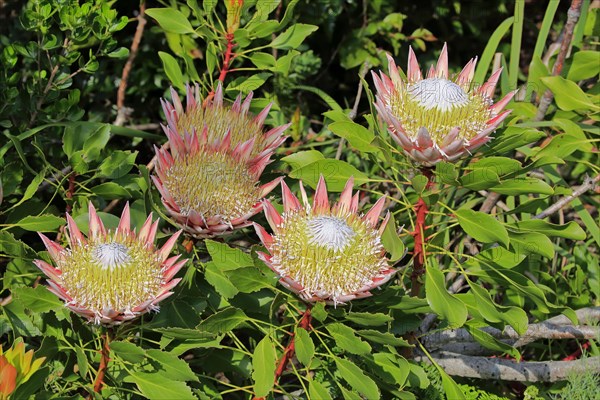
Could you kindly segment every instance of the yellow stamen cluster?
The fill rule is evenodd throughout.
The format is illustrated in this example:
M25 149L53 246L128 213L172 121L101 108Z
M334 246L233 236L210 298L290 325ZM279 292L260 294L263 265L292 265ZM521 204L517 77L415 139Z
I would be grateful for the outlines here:
M181 113L177 122L177 131L182 133L186 131L190 132L195 127L199 135L205 124L208 128L208 135L209 143L223 138L227 131L230 130L231 142L233 146L251 139L255 137L256 141L254 147L255 151L263 149L262 142L263 138L262 127L257 124L254 119L246 115L232 113L231 108L226 106L220 107L210 106L205 108L198 107L188 112Z
M474 90L464 91L464 89L452 82L441 78L432 78L427 80L401 86L391 94L390 103L393 114L397 116L407 135L414 139L421 127L426 127L433 141L440 144L449 131L456 127L460 128L459 138L471 139L487 127L487 121L494 116L488 108L493 104L492 100L478 93Z
M283 223L278 227L271 250L272 264L277 266L282 276L288 276L303 287L307 293L313 293L325 297L337 298L357 292L366 285L372 283L371 279L387 267L385 259L381 256L383 249L377 230L361 219L357 214L335 213L315 215L310 211L302 209L296 212L291 212L283 214Z
M68 289L68 294L78 306L99 313L107 309L128 312L137 306L155 297L163 284L163 270L161 266L162 262L153 248L139 241L135 237L127 235L110 233L105 237L97 239L90 239L88 243L72 247L64 252L58 263L61 273L62 286Z
M209 217L220 216L226 223L243 216L250 212L252 208L260 199L260 191L257 185L256 178L251 175L245 164L237 161L229 155L222 152L200 152L195 154L182 155L166 172L163 184L178 205L183 215L188 215L192 210L203 216Z

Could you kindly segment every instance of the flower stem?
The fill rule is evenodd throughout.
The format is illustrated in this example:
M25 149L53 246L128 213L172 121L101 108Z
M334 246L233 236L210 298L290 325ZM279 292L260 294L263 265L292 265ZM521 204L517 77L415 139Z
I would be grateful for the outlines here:
M220 82L224 82L225 78L227 74L230 70L230 63L233 56L234 37L234 33L226 33L225 38L227 42L223 62L218 79ZM215 94L214 90L212 89L204 101L205 106L208 101L212 100Z
M288 362L295 355L294 333L291 333L288 344L285 349L281 359L276 369L275 374L275 384L277 384L286 367ZM312 318L311 313L311 306L309 305L298 323L298 326L306 330L310 330L310 326Z
M411 296L418 296L422 285L420 277L425 273L424 267L426 254L425 251L426 238L424 234L425 228L426 218L429 211L428 207L423 197L420 197L414 207L416 217L415 220L415 230L411 233L414 237L413 264L413 270L411 276ZM428 181L425 189L430 189L433 185L433 173L431 169L425 167L421 169L422 174L427 177Z
M104 379L107 367L110 360L109 356L110 354L110 348L109 346L112 339L113 333L113 328L109 327L106 331L106 333L102 335L103 345L101 351L101 357L97 375L94 384L94 392L99 393L101 390L104 383ZM92 396L89 397L91 400Z
M275 385L277 385L281 376L285 370L289 361L292 359L295 353L295 347L294 338L295 334L292 332L290 335L288 343L283 353L281 358L278 363L275 372ZM312 317L311 312L312 305L309 304L303 314L299 321L297 326L309 331L311 326ZM253 400L263 400L263 397L254 397Z
M231 59L233 54L234 36L232 33L227 33L225 36L227 43L227 45L223 63L218 80L223 82L229 70L230 64Z

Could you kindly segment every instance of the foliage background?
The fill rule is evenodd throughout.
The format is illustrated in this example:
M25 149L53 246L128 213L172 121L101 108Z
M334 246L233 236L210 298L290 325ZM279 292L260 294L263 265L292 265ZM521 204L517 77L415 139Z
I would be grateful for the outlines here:
M392 255L399 269L398 280L376 294L372 301L356 302L350 308L314 308L312 332L300 333L296 326L305 305L276 285L276 279L248 250L258 242L253 233L244 230L220 242L209 241L178 249L192 259L175 297L164 304L162 312L117 330L104 391L97 398L130 398L140 394L152 398L251 398L254 393L276 397L292 393L313 398L357 398L356 392L367 398L545 398L562 395L563 387L593 388L593 384L491 384L485 380L451 379L442 371L412 359L421 349L408 347L406 340L428 314L438 315L430 334L465 325L472 334L484 326L510 326L522 333L525 325L585 307L598 306L598 199L590 190L544 222L530 219L598 173L598 8L586 0L561 77L580 88L581 97L559 88L564 82L550 76L555 52L542 61L564 30L569 2L468 2L441 0L428 2L305 0L244 2L234 52L247 51L244 57L237 57L225 80L228 98L254 89L253 111L273 100L275 104L267 122L274 126L291 120L290 138L269 170L270 177L288 173L292 185L300 178L310 184L323 172L335 191L350 174L363 178L365 192L389 197L400 236L391 233ZM173 33L151 12L127 83L125 108L117 106L117 90L137 26L138 5L123 1L0 1L0 180L0 264L3 273L1 331L3 347L20 337L47 362L14 397L37 393L36 398L76 398L90 393L99 363L102 331L67 313L44 287L32 260L46 255L35 231L60 233L67 210L85 227L88 199L104 210L103 219L110 225L127 199L131 203L133 224L140 226L150 211L163 217L162 238L174 231L148 178L153 144L165 142L158 123L163 121L159 102L172 84L180 90L186 80L199 80L207 94L219 75L225 44L223 36L198 21L204 18L216 27L226 23L226 2L146 2L145 8L178 10L192 26ZM450 64L456 73L472 56L501 54L497 60L506 66L498 92L521 88L511 119L481 155L457 164L440 164L434 173L440 190L426 191L419 170L385 144L386 135L372 117L369 69L384 69L385 51L392 53L400 66L405 66L409 44L416 50L422 68L435 61L444 42L449 43ZM401 250L413 251L414 205L421 195L432 206L427 281L441 284L444 290L434 295L430 282L415 298L410 296L411 257ZM485 336L479 343L495 355L527 360L561 360L578 350L584 341L543 339L518 349ZM349 121L348 115L379 139L372 142L389 156L381 159L352 143L356 128L334 133L328 127L331 122ZM272 393L272 368L295 328L298 356ZM297 45L274 47L268 44L295 23L319 27L314 33L299 37ZM258 38L248 27L254 17L285 22ZM503 206L487 210L493 217L471 221L492 192L500 193ZM556 98L541 122L535 118L539 96L549 87ZM313 157L335 159L340 147L341 152L331 171ZM598 357L597 341L589 339L586 351ZM465 310L465 318L444 306L449 303ZM355 103L362 76L367 80L365 91ZM445 291L465 275L455 294ZM491 307L493 319L479 308L482 302ZM489 223L500 233L489 237ZM477 76L490 76L483 67Z

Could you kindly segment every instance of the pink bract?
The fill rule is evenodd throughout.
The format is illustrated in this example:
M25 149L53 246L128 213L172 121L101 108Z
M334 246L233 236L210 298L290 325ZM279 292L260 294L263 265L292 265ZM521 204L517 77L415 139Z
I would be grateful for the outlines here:
M69 246L64 248L41 233L39 234L55 265L39 260L33 262L48 278L48 289L66 302L67 308L97 324L114 325L123 323L151 310L158 311L158 303L172 294L171 290L181 279L174 277L187 260L179 260L179 255L168 257L182 231L173 234L160 249L155 248L154 243L159 221L152 221L152 215L149 216L137 235L130 227L130 214L129 203L125 206L117 229L113 232L105 228L93 205L89 203L89 233L84 236L68 213L67 222Z
M271 106L270 104L255 117L249 114L252 92L243 100L240 94L231 107L223 105L223 90L220 82L213 98L201 101L199 87L188 87L185 108L176 92L171 89L172 103L163 101L163 109L167 119L167 125L163 127L168 139L170 150L156 148L157 161L155 174L152 178L162 197L162 201L171 217L188 233L198 239L224 234L250 225L249 218L261 211L263 198L280 182L281 177L261 185L260 178L273 153L287 138L282 134L290 124L277 127L263 133L263 125Z
M264 212L273 234L269 234L263 227L255 223L254 227L268 253L258 252L259 257L276 273L280 276L280 283L300 296L303 300L311 302L320 301L335 305L370 296L371 290L389 281L396 271L389 266L381 240L381 236L389 220L389 212L378 228L379 218L384 206L384 198L379 199L367 214L363 215L358 212L359 193L352 194L353 178L348 181L337 204L330 206L325 182L322 175L317 185L312 207L308 202L304 188L300 182L302 204L283 181L281 182L283 198L283 214L279 214L269 201L265 200Z
M411 159L424 166L432 166L441 161L452 161L471 153L490 140L492 134L511 111L504 109L516 92L511 92L494 105L492 99L502 68L495 71L486 83L479 87L474 84L473 79L477 59L470 60L459 74L454 77L449 77L447 48L445 44L436 65L431 67L424 78L413 50L409 48L408 66L405 78L401 77L399 70L392 57L388 54L388 65L389 75L372 73L377 92L375 106L379 115L387 125L388 131L394 140Z

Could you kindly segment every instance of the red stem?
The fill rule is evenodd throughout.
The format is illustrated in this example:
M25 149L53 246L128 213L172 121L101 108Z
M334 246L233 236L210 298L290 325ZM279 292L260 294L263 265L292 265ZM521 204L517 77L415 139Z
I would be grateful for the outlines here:
M108 328L107 332L102 335L103 345L101 351L101 357L99 366L98 373L94 382L94 392L100 393L104 383L104 379L107 367L110 360L110 348L109 346L111 339L112 328ZM91 395L87 398L91 399L93 397Z
M295 353L295 347L294 340L295 334L292 332L290 335L288 343L276 368L275 375L275 385L277 385L281 376L285 370L289 361L292 359ZM309 305L298 323L298 327L300 327L306 330L310 330L312 317L311 314L311 306ZM254 397L253 400L264 400L264 397Z
M227 74L230 70L230 63L233 56L234 36L232 33L226 33L225 38L227 42L226 50L224 56L223 65L222 65L218 79L220 82L224 82L225 78ZM204 105L213 98L215 93L212 89L204 101Z
M422 285L420 279L424 272L425 259L426 255L424 248L426 242L426 238L424 234L425 229L426 217L429 211L426 203L421 196L414 207L416 217L415 220L415 230L411 233L414 237L413 264L413 271L411 277L411 296L418 296ZM422 168L421 173L427 177L428 181L426 188L427 190L433 186L433 173L431 169L427 168Z
M581 355L583 350L587 350L590 346L590 345L589 341L587 341L580 346L577 350L568 356L562 359L564 360L561 361L572 361L578 359Z
M66 199L68 200L72 200L75 189L75 182L76 174L73 172L70 176L69 174L68 183L68 188L66 194ZM73 206L69 203L67 203L66 208L66 212L71 212Z
M234 35L228 32L225 37L227 41L227 46L224 58L223 65L220 71L220 74L218 80L224 82L226 76L229 70L230 63L233 53Z

